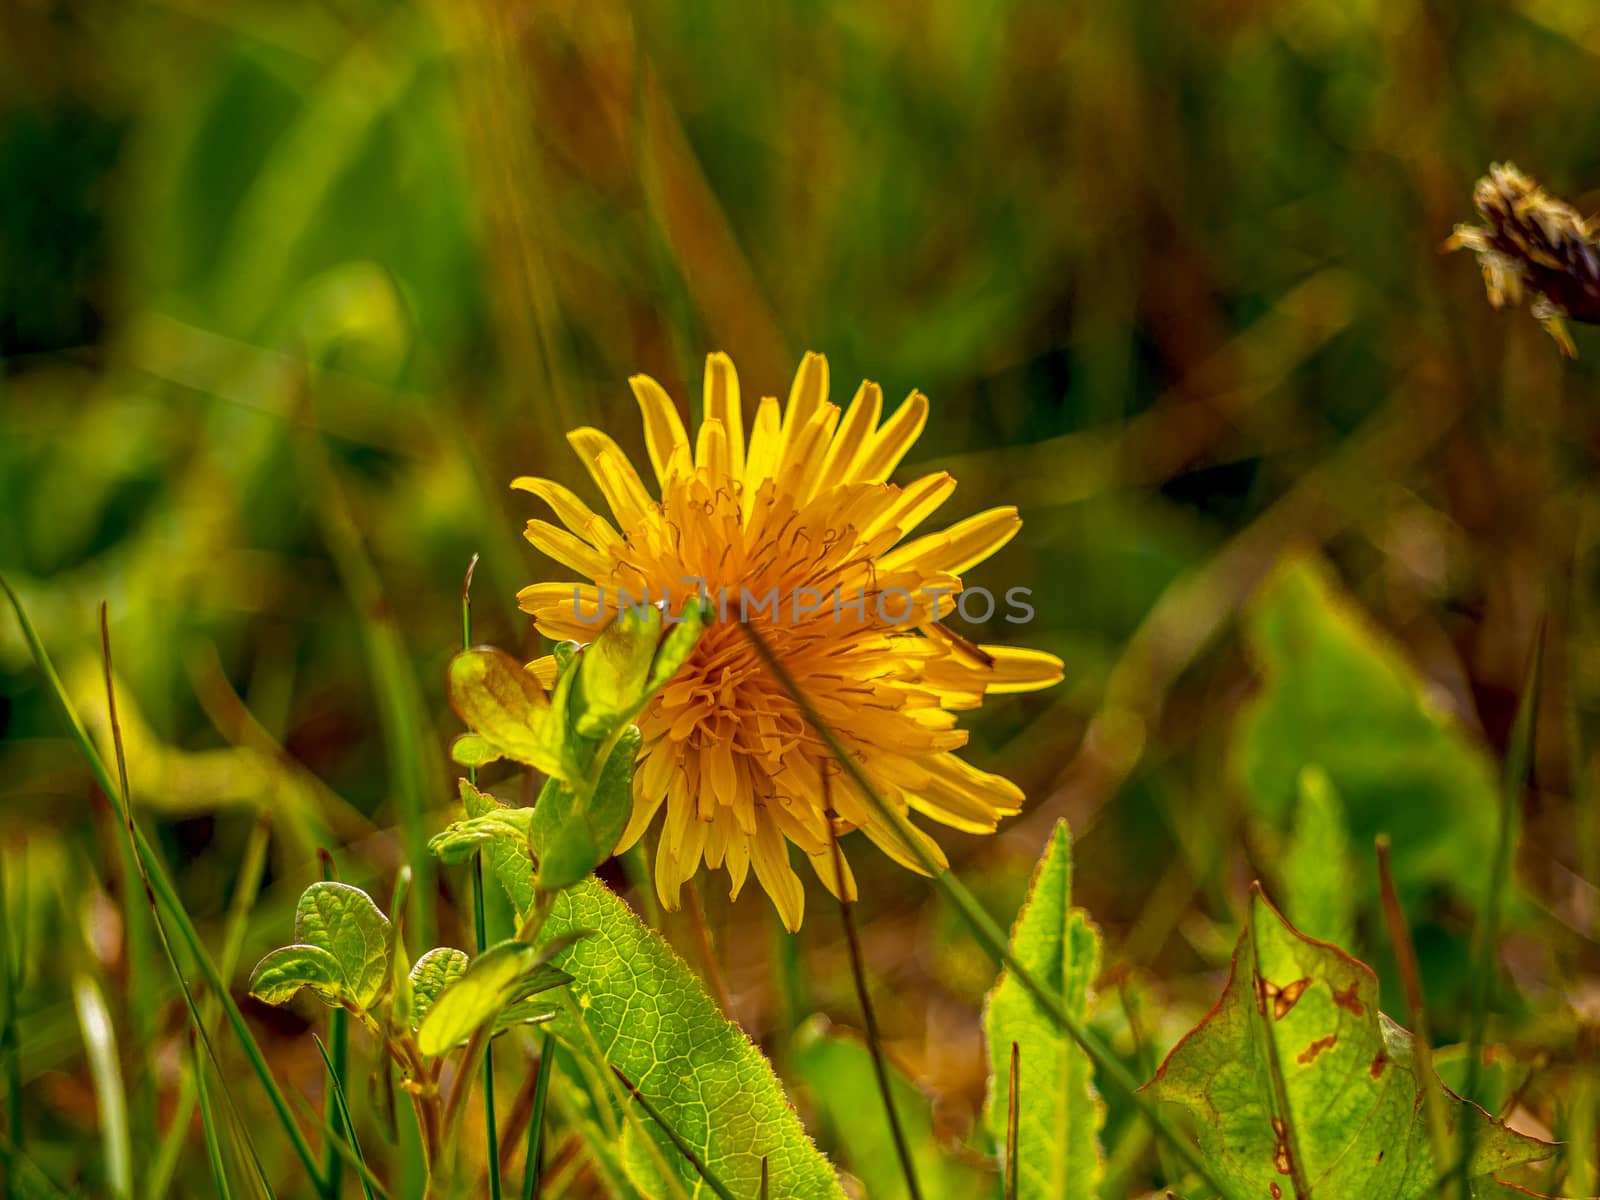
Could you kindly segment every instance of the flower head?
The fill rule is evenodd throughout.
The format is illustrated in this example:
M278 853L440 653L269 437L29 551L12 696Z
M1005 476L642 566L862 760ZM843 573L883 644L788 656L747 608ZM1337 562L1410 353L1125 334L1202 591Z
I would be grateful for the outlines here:
M1492 307L1520 303L1525 288L1534 295L1530 308L1568 357L1576 353L1565 323L1568 318L1587 323L1600 323L1600 246L1588 221L1571 206L1547 194L1536 182L1509 164L1492 164L1489 174L1477 182L1473 198L1488 227L1459 224L1446 244L1446 249L1468 248L1477 254Z
M915 392L885 420L879 386L864 382L845 411L829 402L826 359L808 354L796 374L786 407L763 397L747 433L734 363L720 352L707 358L702 419L692 443L672 399L648 376L632 378L657 489L654 495L617 444L599 429L579 428L568 435L612 512L610 521L553 481L524 477L513 483L547 502L561 525L532 519L525 534L536 547L589 581L533 584L518 595L540 632L554 639L591 640L625 600L667 601L673 613L703 596L717 611L689 659L637 720L643 734L631 820L616 849L634 845L665 807L655 864L656 888L669 909L700 864L727 869L736 896L751 866L790 930L802 923L803 888L790 863L789 842L799 848L834 895L855 895L848 863L836 874L832 838L859 828L889 857L916 871L918 858L844 773L760 659L737 622L751 620L888 802L959 830L992 833L1001 817L1019 812L1023 793L1008 780L967 765L955 752L967 742L954 713L979 705L987 693L1037 690L1061 679L1061 661L1046 653L1001 646L972 647L938 623L955 605L963 573L1008 542L1021 525L1015 508L993 508L936 533L909 537L952 493L956 481L939 471L902 486L888 481L927 420L927 400ZM943 862L937 842L918 831L924 849ZM532 665L548 682L555 670L548 658Z

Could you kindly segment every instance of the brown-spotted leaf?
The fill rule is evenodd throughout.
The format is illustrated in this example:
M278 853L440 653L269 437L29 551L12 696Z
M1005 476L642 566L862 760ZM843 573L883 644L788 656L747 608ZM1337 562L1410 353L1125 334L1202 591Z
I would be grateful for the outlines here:
M1185 1109L1195 1120L1201 1150L1221 1182L1238 1196L1295 1197L1297 1177L1316 1198L1360 1197L1364 1200L1420 1200L1433 1194L1436 1170L1423 1111L1422 1083L1409 1033L1377 1010L1378 980L1370 968L1330 944L1304 937L1265 899L1258 886L1252 893L1249 921L1236 946L1229 982L1212 1012L1175 1047L1147 1088L1157 1099ZM1550 1156L1551 1145L1511 1131L1475 1106L1449 1095L1451 1132L1461 1119L1478 1123L1470 1172L1474 1196L1502 1194L1493 1177L1518 1164Z
M448 685L450 703L463 722L500 755L534 767L550 775L565 778L568 772L562 753L563 721L553 712L551 702L540 682L517 660L493 647L476 647L457 654L450 663Z

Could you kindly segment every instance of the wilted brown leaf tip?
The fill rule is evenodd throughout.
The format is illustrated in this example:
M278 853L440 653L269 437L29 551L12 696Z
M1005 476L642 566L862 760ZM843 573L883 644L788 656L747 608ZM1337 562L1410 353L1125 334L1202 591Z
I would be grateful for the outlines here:
M1576 351L1565 325L1567 319L1600 325L1600 249L1590 225L1572 206L1547 194L1544 189L1510 163L1492 165L1489 174L1478 181L1474 193L1476 206L1488 227L1460 224L1445 246L1449 249L1468 248L1477 254L1491 305L1520 304L1525 290L1531 294L1530 310L1569 357Z

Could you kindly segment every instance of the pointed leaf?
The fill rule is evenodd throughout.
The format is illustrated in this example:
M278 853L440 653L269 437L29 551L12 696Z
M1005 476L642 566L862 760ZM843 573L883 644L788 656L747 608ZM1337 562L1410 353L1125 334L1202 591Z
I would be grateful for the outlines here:
M595 931L553 960L574 977L570 987L590 1034L610 1065L622 1071L735 1196L755 1196L759 1190L762 1158L769 1159L772 1200L842 1200L843 1194L831 1167L806 1136L771 1067L745 1035L716 1009L697 978L660 937L640 923L624 903L595 880L582 881L558 895L545 934L554 938L583 928ZM648 1133L690 1197L707 1195L703 1180L652 1125ZM636 1185L647 1195L664 1195L647 1155L635 1139L625 1141L625 1163ZM551 1026L581 1056L588 1054L589 1039L564 1013Z
M1104 1160L1097 1134L1104 1122L1104 1106L1094 1089L1092 1065L1081 1049L1059 1029L1022 983L1003 971L989 997L986 1014L992 1089L987 1111L990 1130L998 1145L1006 1145L1011 1046L1020 1045L1017 1197L1021 1200L1091 1200L1104 1173ZM1098 972L1099 936L1083 912L1071 907L1071 852L1068 826L1060 821L1037 867L1012 933L1011 950L1021 964L1046 987L1057 989L1067 1007L1086 1022L1091 1008L1091 986Z
M1342 805L1326 773L1320 767L1308 766L1301 773L1292 836L1281 868L1289 917L1304 934L1339 945L1350 945L1355 921L1354 889L1355 883Z
M281 1005L286 1003L303 988L311 990L324 1004L339 1006L349 997L343 969L331 953L321 947L312 945L291 945L274 950L261 959L251 974L248 994L268 1004Z
M593 797L584 803L569 787L546 789L532 812L532 840L538 859L538 887L553 892L583 879L610 856L632 812L632 781L641 737L637 728L630 727L619 737L601 773Z
M681 615L673 621L652 663L645 689L647 699L665 686L689 658L714 611L707 601L687 607Z
M1421 1119L1422 1085L1410 1034L1377 1010L1378 982L1371 969L1329 944L1302 937L1256 889L1252 893L1249 923L1239 939L1227 988L1211 1014L1176 1046L1147 1088L1159 1099L1189 1110L1197 1124L1201 1149L1221 1181L1247 1196L1294 1195L1293 1178L1297 1172L1314 1196L1361 1197L1365 1200L1421 1200L1434 1194L1436 1167L1425 1122ZM1451 1124L1465 1119L1478 1125L1470 1171L1474 1195L1493 1193L1492 1177L1512 1166L1550 1156L1553 1146L1511 1131L1474 1106L1451 1096Z
M344 973L346 991L357 1007L368 1010L385 991L390 953L390 923L365 892L350 885L328 881L313 883L303 892L297 906L294 931L296 943L321 947L330 952Z
M492 647L478 647L458 653L450 663L448 685L451 706L467 726L501 755L532 766L552 776L565 777L569 770L563 752L564 732L563 721L552 713L551 701L534 675L512 657Z
M466 972L469 962L467 954L456 948L438 947L428 951L418 959L409 975L413 996L412 1019L413 1028L420 1026L439 995Z

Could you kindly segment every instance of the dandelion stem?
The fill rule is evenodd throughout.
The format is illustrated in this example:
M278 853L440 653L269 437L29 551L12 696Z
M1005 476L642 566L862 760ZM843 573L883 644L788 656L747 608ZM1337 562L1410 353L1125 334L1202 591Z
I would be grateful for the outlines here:
M731 1014L731 1006L725 981L716 959L699 891L698 880L691 878L686 889L686 912L696 941L698 954L702 962L704 977L720 1010L725 1014Z

